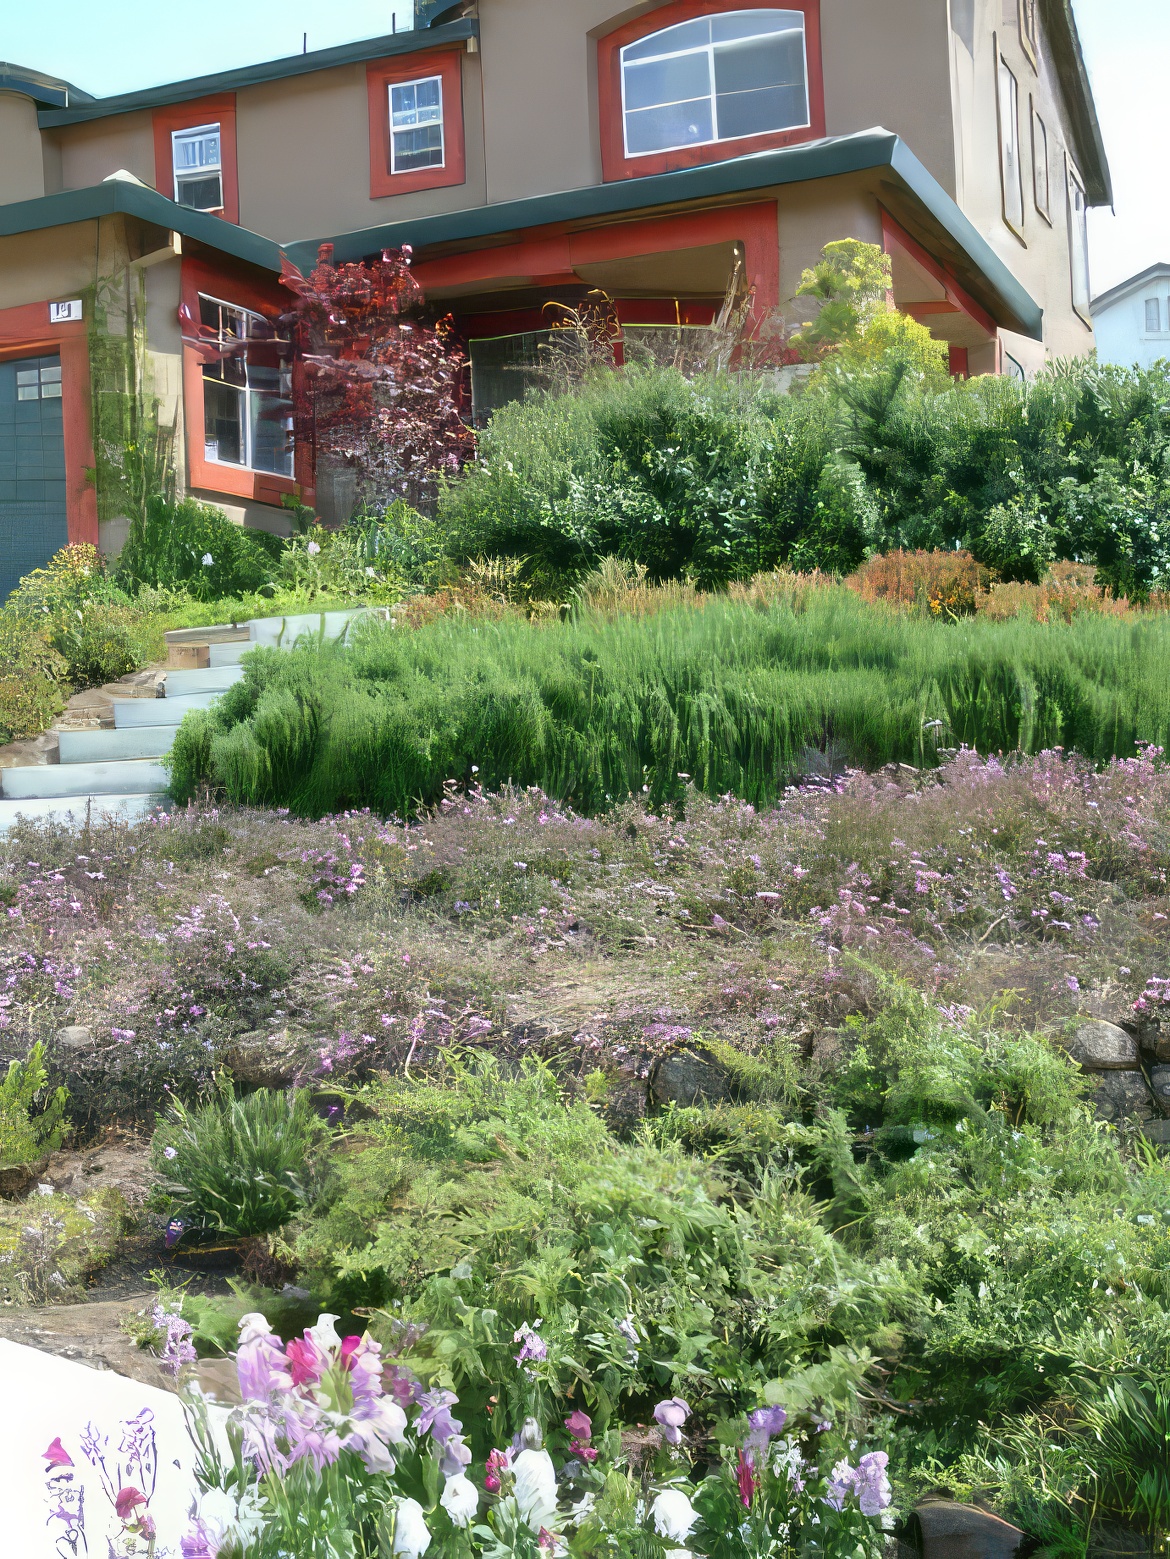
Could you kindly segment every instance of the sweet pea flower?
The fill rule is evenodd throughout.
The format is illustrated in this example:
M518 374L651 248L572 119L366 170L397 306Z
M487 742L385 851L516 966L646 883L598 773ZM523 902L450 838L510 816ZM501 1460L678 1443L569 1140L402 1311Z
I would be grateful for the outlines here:
M236 1358L237 1374L241 1392L246 1400L268 1401L278 1393L292 1390L293 1382L285 1353L264 1316L256 1311L242 1316L240 1323L240 1343Z
M781 1434L787 1421L787 1412L781 1407L776 1406L757 1409L748 1415L749 1432L745 1443L749 1447L757 1449L765 1449L771 1440Z
M680 1489L668 1488L658 1494L650 1507L650 1515L657 1533L661 1537L675 1543L685 1544L698 1520L698 1515L687 1495Z
M56 1437L41 1456L52 1466L74 1466L73 1460L63 1448L60 1437Z
M310 541L307 546L307 553L311 556L315 556L319 554L321 550L320 545L314 541Z
M515 1479L515 1497L522 1517L533 1533L550 1526L555 1521L557 1501L556 1473L549 1453L544 1449L540 1427L535 1419L527 1418L524 1423L520 1436L522 1448L515 1457L512 1468Z
M660 1402L655 1406L653 1415L657 1423L661 1426L663 1439L669 1444L675 1446L681 1443L683 1425L690 1416L689 1406L681 1399L673 1397Z
M520 1365L528 1361L541 1362L547 1358L548 1348L544 1340L538 1335L536 1330L524 1323L514 1334L514 1342L522 1343L520 1351L515 1357L515 1362ZM537 1328L543 1323L539 1320L535 1323Z
M590 1440L592 1429L591 1418L578 1408L564 1420L565 1426L574 1440L586 1443Z
M119 1519L125 1523L131 1520L136 1509L147 1504L146 1496L134 1485L125 1485L119 1490L115 1500L115 1511Z
M479 1498L478 1491L466 1475L459 1474L447 1479L440 1502L454 1525L461 1528L468 1527L477 1513Z
M405 1497L398 1501L395 1517L392 1553L408 1559L419 1559L429 1546L431 1535L425 1521L421 1505L413 1498Z
M488 1455L484 1480L485 1489L492 1494L500 1490L504 1476L510 1476L511 1472L513 1453L509 1450L493 1449Z

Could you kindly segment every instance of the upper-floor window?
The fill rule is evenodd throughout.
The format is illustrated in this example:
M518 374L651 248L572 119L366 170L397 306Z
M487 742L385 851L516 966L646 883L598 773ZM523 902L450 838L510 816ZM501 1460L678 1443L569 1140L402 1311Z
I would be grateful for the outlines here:
M1032 108L1032 140L1034 201L1037 211L1047 219L1051 219L1050 158L1047 127L1042 117Z
M200 323L204 328L204 340L218 352L214 360L203 363L204 419L204 454L207 461L285 476L293 475L293 454L291 430L291 344L278 336L272 323L262 315L202 294L199 298Z
M1161 318L1161 305L1160 298L1145 299L1145 330L1147 334L1160 333L1162 329Z
M437 75L418 80L394 83L389 86L390 102L390 138L391 172L396 174L430 168L441 168L444 164L444 144L442 79Z
M172 152L174 179L174 198L178 204L204 211L220 211L224 206L222 157L221 152L221 126L217 123L172 132Z
M1021 41L1025 52L1034 67L1038 66L1039 51L1038 0L1019 0L1019 21Z
M1087 200L1080 176L1070 162L1068 166L1068 193L1070 260L1072 277L1072 301L1077 312L1088 322L1091 295L1087 227Z
M804 12L793 10L745 10L698 17L652 34L621 49L622 106L626 157L634 157L806 127L810 122Z
M1016 77L1001 55L999 62L998 81L998 100L1001 173L1004 221L1018 233L1022 233L1024 221L1024 202L1019 109L1019 87Z

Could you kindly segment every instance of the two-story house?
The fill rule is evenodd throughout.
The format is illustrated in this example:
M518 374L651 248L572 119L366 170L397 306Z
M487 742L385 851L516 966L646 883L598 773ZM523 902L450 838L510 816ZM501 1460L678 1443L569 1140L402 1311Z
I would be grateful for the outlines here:
M1150 368L1160 361L1170 361L1170 264L1162 262L1152 266L1094 298L1090 307L1099 358L1102 362L1127 367Z
M452 312L471 359L470 393L480 413L500 398L505 365L529 350L551 299L569 303L604 288L627 331L709 324L733 276L741 276L758 319L785 302L826 241L849 236L882 244L892 257L894 298L948 345L955 374L1025 371L1092 347L1085 208L1110 201L1109 175L1069 0L799 0L759 7L735 0L468 0L446 9L423 2L411 31L147 90L98 99L34 70L0 66L0 593L67 539L99 540L90 413L90 288L124 271L143 280L148 376L179 429L181 485L250 524L281 527L280 497L297 489L327 513L344 507L344 495L314 489L314 472L286 436L288 368L274 323L288 300L279 283L282 255L307 270L326 241L339 263L409 244L429 300ZM199 351L194 326L256 345L219 362ZM117 521L103 514L103 544L117 545Z

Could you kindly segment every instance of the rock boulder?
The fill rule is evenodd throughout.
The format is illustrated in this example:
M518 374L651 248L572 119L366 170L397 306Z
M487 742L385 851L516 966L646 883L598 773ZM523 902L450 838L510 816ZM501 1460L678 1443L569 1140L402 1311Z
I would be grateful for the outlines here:
M1153 1098L1144 1076L1140 1071L1114 1071L1103 1071L1094 1076L1095 1087L1091 1098L1099 1118L1107 1121L1118 1122L1134 1117L1141 1121L1152 1121L1157 1114Z
M908 1546L923 1559L1011 1559L1020 1549L1024 1536L1021 1531L998 1516L976 1507L945 1500L933 1500L920 1505L909 1518L906 1535Z
M687 1050L668 1055L659 1060L651 1073L650 1086L652 1097L660 1106L671 1103L686 1106L702 1103L711 1103L730 1098L729 1077L727 1071L710 1057L697 1051Z
M1070 1056L1084 1068L1091 1071L1134 1070L1140 1065L1138 1042L1134 1036L1116 1025L1099 1019L1092 1019L1081 1024L1064 1044Z

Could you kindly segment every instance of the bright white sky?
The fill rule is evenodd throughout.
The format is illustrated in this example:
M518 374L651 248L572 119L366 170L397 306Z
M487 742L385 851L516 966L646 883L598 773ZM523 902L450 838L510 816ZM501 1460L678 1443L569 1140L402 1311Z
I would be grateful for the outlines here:
M409 0L346 0L328 7L315 0L202 0L194 7L164 0L43 0L18 6L15 0L0 0L0 57L60 76L100 96L300 52L306 31L310 50L393 31L392 14L397 10L401 27L410 12ZM1116 213L1090 212L1093 290L1100 293L1157 261L1170 261L1170 0L1074 0L1114 180Z

